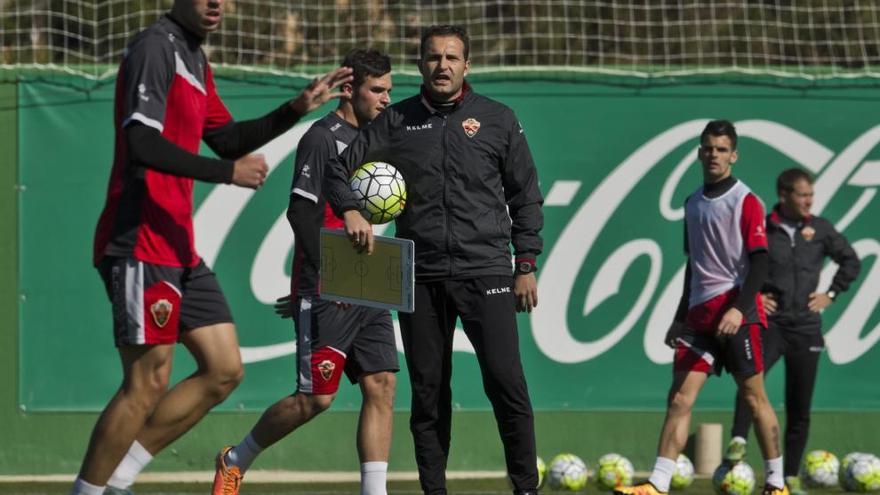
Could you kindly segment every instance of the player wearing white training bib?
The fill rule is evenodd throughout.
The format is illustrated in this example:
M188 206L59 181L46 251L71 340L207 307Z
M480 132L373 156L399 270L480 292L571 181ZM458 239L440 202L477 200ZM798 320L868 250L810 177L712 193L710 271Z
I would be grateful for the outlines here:
M712 332L720 321L723 312L738 295L750 267L748 253L767 251L767 244L763 205L747 186L731 176L721 181L718 187L701 187L686 200L685 211L686 233L690 270L687 321L689 327L699 331ZM766 319L760 299L756 293L753 304L743 304L744 324L760 323L766 328ZM715 197L706 196L717 192L721 194Z
M723 367L733 376L740 393L748 403L756 424L756 431L765 461L766 484L762 495L790 495L783 481L778 422L764 390L761 332L767 325L758 291L766 278L768 265L767 242L763 205L749 188L732 176L732 165L737 159L737 135L732 123L720 120L709 122L701 135L698 156L702 166L704 184L687 199L685 207L685 249L688 256L684 288L677 313L666 337L666 343L675 349L672 384L668 395L667 412L660 438L657 458L649 480L638 485L615 488L615 495L660 495L668 492L678 456L687 442L692 409L700 391L710 375L720 373Z

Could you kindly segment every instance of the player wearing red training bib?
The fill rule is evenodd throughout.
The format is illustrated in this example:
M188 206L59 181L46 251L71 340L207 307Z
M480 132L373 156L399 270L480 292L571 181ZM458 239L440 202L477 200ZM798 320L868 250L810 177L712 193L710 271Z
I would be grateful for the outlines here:
M615 495L660 495L668 492L677 457L686 444L692 408L702 387L711 374L720 374L724 368L733 376L740 393L748 403L755 421L756 431L765 461L765 495L789 495L782 474L783 465L779 445L779 429L776 416L767 398L764 386L761 332L767 325L759 291L767 275L768 265L767 242L763 205L747 186L732 176L732 166L737 160L737 135L733 124L724 120L710 121L702 132L698 156L702 166L704 184L687 199L685 206L685 249L688 256L684 289L678 310L665 342L675 348L672 384L668 395L667 412L660 439L657 458L649 480L637 485L615 489Z

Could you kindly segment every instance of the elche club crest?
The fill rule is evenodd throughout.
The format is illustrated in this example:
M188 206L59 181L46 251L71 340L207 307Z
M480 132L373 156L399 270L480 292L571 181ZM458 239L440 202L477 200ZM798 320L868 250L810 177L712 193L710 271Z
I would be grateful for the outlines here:
M150 311L155 323L158 327L163 328L169 321L173 308L173 304L166 299L160 299L150 306Z
M336 366L332 361L328 360L324 360L318 364L317 363L317 368L325 381L329 381L332 377Z
M815 229L811 226L807 225L801 230L801 234L805 241L812 241L812 240L816 233Z
M481 123L474 118L468 118L462 122L462 126L467 136L472 138L479 130Z

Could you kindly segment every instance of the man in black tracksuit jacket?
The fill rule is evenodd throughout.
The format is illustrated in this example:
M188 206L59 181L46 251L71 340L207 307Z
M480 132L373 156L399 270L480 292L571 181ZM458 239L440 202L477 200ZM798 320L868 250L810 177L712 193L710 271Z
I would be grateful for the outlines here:
M810 214L813 194L812 177L801 169L790 169L781 173L777 180L778 203L767 217L767 231L770 258L769 275L762 292L770 327L763 334L765 368L769 369L781 356L785 357L785 402L786 416L784 476L793 495L802 491L797 480L798 470L807 440L810 418L810 407L820 353L824 346L820 311L833 302L837 295L846 290L860 272L860 260L844 236L827 220ZM738 398L728 457L735 461L744 454L744 445L751 423L748 407ZM825 257L830 257L839 267L827 292L816 292Z
M411 429L414 439L422 489L427 494L445 494L445 469L450 444L452 339L457 317L474 348L481 368L484 389L493 407L504 447L508 471L516 493L537 493L537 475L533 414L519 354L515 310L530 311L537 303L535 261L543 246L539 232L543 224L537 172L519 122L510 108L473 92L464 80L468 67L468 38L463 29L452 26L433 26L423 34L420 67L424 78L421 93L391 106L361 132L342 155L328 165L324 191L329 204L346 219L346 230L355 245L371 250L372 236L370 225L358 213L347 183L351 172L363 162L384 161L396 166L406 180L408 199L404 212L396 221L396 236L414 241L416 277L414 314L398 314L412 389ZM516 263L513 269L510 248L512 242Z

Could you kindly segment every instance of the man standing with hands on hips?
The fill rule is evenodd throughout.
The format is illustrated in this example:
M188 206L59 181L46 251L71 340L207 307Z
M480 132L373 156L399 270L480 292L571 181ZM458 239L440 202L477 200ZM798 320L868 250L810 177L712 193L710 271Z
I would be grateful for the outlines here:
M365 162L384 161L396 166L407 182L408 203L402 215L396 220L397 236L415 241L415 313L398 315L412 389L411 425L422 490L427 494L446 494L445 471L450 446L452 393L450 388L453 334L458 317L475 350L480 365L484 388L492 405L504 448L508 472L516 494L536 494L538 483L533 415L519 353L515 311L531 311L537 303L536 259L542 248L541 230L543 222L537 172L522 129L512 109L475 93L465 79L470 67L468 34L458 26L430 26L422 35L419 68L424 80L419 94L391 106L365 129L341 156L329 163L324 188L329 203L345 220L346 231L356 246L371 253L373 246L371 225L360 215L347 184L352 171ZM511 266L511 243L516 267Z
M813 198L813 179L806 171L796 168L784 170L777 178L776 187L779 201L767 217L767 235L769 246L769 276L762 289L762 299L770 323L762 342L765 365L767 371L782 357L785 364L785 405L786 423L784 437L784 477L792 495L806 494L801 485L798 473L808 437L812 396L818 370L819 358L824 346L821 311L831 304L839 294L847 290L860 271L860 260L846 238L827 220L811 213ZM738 394L730 441L725 458L730 462L737 462L744 457L751 420L745 400ZM826 257L830 257L839 266L827 292L816 291Z

